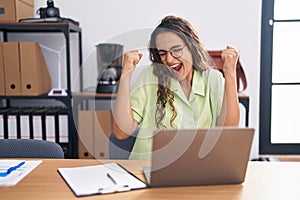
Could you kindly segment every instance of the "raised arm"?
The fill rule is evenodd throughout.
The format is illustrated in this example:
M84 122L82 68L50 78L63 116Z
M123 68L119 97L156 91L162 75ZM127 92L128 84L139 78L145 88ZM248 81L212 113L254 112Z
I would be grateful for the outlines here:
M133 114L131 109L130 100L130 79L132 74L140 60L143 55L136 50L125 52L124 56L121 76L120 79L119 88L113 111L113 131L115 135L118 139L125 139L129 137L135 130L138 124L138 122L133 118Z
M237 87L236 76L236 66L239 55L238 51L235 48L228 46L227 47L222 53L222 58L224 62L223 71L225 79L225 91L224 96L221 113L217 120L217 125L220 126L237 126L239 125L240 117L240 113L238 101Z

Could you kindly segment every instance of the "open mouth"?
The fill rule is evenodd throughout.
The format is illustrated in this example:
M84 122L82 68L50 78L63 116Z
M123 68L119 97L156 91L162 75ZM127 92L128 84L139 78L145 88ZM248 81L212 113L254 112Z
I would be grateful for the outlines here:
M182 68L182 64L180 63L181 64L177 64L170 66L171 69L176 72L179 73Z

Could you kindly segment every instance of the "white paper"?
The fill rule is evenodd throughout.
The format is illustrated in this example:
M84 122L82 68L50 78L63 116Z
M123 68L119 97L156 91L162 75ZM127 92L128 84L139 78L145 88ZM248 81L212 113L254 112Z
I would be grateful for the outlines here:
M42 160L31 161L21 160L0 160L0 172L5 172L11 167L15 166L24 161L26 163L25 164L13 171L8 175L4 177L0 177L0 186L14 186L41 163L42 163Z
M21 139L30 139L30 119L28 115L20 115L20 125L21 135Z
M59 142L62 143L68 143L69 141L68 123L68 115L66 115L60 114L59 117Z
M8 134L8 138L11 139L17 139L17 117L14 115L9 115L7 118Z
M42 116L38 115L34 116L32 116L33 124L33 138L36 139L42 140L42 132L43 134L42 125Z
M46 131L46 140L54 142L56 141L55 134L55 116L46 115L45 117Z
M4 120L3 115L0 115L0 139L4 139Z
M116 163L112 163L100 165L90 166L71 168L58 168L59 172L67 183L71 188L76 196L81 196L97 194L106 193L120 192L135 189L147 188L146 184L128 172ZM108 173L113 179L108 177ZM113 180L116 182L114 184Z

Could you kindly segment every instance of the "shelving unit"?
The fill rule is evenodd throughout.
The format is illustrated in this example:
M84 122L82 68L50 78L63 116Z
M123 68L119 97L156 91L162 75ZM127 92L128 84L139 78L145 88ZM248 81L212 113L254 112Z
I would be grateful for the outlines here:
M0 107L11 107L11 101L17 100L28 99L33 99L38 100L42 102L48 100L52 100L61 102L65 107L67 109L68 115L69 143L62 145L65 152L65 157L70 158L78 158L78 147L77 131L74 120L73 116L72 107L72 102L73 100L71 88L72 88L71 81L71 62L70 39L70 33L77 33L78 37L78 43L79 53L78 57L79 61L79 67L82 63L82 41L81 28L71 23L63 22L56 22L54 23L0 23L0 30L3 34L3 42L8 42L8 33L62 33L64 36L66 48L66 88L67 96L50 96L46 95L34 96L0 96ZM80 91L82 91L82 73L79 73L79 81Z

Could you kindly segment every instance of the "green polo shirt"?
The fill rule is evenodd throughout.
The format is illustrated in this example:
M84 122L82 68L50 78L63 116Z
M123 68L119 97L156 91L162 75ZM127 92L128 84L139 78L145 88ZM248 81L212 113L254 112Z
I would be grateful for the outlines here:
M217 118L220 114L224 92L224 79L222 75L218 70L211 69L201 72L195 70L194 73L192 83L192 90L188 99L186 97L183 92L179 83L176 79L172 78L170 88L174 93L174 106L178 116L174 119L175 129L187 129L212 127L216 125ZM152 141L153 132L157 129L155 121L155 117L157 96L157 88L158 79L153 73L153 66L151 66L146 68L142 71L131 92L130 101L134 117L134 119L140 122L140 129L138 134L129 159L151 159ZM167 129L173 129L170 124L170 118L172 115L169 104L166 107L166 114L162 122Z

